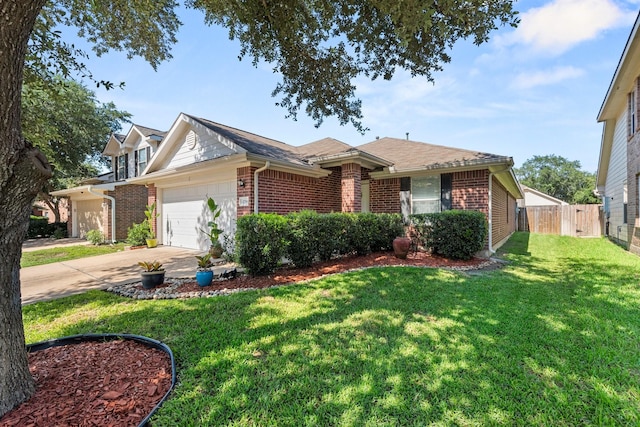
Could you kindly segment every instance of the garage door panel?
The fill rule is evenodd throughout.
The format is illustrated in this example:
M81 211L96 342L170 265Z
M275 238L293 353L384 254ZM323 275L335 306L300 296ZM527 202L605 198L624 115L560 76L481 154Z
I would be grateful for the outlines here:
M76 216L78 237L85 238L88 231L96 229L104 233L102 222L102 199L98 199L96 200L87 200L75 201Z
M233 181L219 182L210 184L167 189L163 189L162 200L163 243L167 245L204 250L208 249L210 242L205 234L200 230L207 229L207 224L211 219L211 214L206 203L206 197L212 197L221 208L221 214L217 221L220 228L226 233L234 233L236 216L236 182L234 176Z

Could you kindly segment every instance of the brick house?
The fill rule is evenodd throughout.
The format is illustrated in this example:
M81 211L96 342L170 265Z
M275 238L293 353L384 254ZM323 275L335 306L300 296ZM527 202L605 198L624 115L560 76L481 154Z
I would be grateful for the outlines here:
M640 255L640 217L639 213L640 195L640 42L640 13L628 39L598 115L598 121L603 123L603 130L596 181L596 191L602 197L605 220L605 234L612 240L635 253Z
M297 147L187 114L180 114L159 145L142 173L125 181L130 185L146 186L149 203L156 202L159 216L154 227L160 244L205 250L209 243L202 230L210 218L205 202L207 196L213 197L223 210L218 223L227 235L233 235L237 217L253 212L273 212L282 214L303 209L312 209L318 212L395 212L404 214L439 211L445 209L473 209L486 213L490 226L488 248L494 250L516 230L516 199L522 198L522 192L512 170L513 160L507 157L393 138L384 138L356 147L328 138Z
M143 171L164 138L164 132L134 124L126 135L112 134L102 153L111 159L112 171L94 178L86 180L76 187L52 192L52 196L67 198L67 228L69 236L84 238L88 231L96 229L102 232L109 241L117 241L126 240L128 228L134 223L139 223L145 218L144 212L148 198L148 192L146 186L127 183L127 179L139 176Z

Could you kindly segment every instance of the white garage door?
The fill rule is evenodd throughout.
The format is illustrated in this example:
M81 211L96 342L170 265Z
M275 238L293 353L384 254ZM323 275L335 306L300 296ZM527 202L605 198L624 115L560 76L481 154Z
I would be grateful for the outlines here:
M81 238L85 238L88 231L96 229L104 233L102 222L102 203L103 199L97 199L95 200L82 200L74 201L73 203L75 207L77 228L74 234Z
M207 229L207 224L211 219L211 214L206 203L207 196L212 197L222 210L221 214L217 221L219 227L228 235L235 233L236 213L236 183L234 170L233 179L220 182L203 185L164 189L162 197L163 244L173 246L195 249L208 250L211 240L201 231Z

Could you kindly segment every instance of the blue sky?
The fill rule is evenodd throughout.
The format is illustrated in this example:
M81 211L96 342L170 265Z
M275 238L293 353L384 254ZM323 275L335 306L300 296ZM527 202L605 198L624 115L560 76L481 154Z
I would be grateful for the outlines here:
M285 118L286 113L270 95L279 80L267 63L254 68L249 60L238 61L238 43L229 40L225 29L206 26L199 11L185 11L180 15L183 23L170 61L161 64L156 72L141 59L129 60L121 53L112 53L86 62L97 78L126 83L125 90L95 90L99 101L110 101L132 114L134 123L167 131L181 111L295 145L300 145L329 136L356 146L384 136L405 138L407 131L411 140L512 156L517 167L534 155L555 154L581 162L583 170L596 172L602 129L596 117L640 7L640 0L561 0L545 1L523 0L515 3L522 22L518 28L504 27L493 33L490 41L478 47L467 41L458 42L451 51L452 60L443 71L434 74L435 83L398 72L392 81L356 79L357 95L363 101L364 125L371 129L363 136L350 125L340 126L334 118L327 118L319 129L301 111L297 121Z

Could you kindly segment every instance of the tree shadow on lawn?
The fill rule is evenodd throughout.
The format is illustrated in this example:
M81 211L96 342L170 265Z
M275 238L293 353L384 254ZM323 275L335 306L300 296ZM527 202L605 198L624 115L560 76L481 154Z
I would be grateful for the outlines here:
M85 332L126 332L148 336L166 342L177 358L179 385L154 419L154 425L207 424L363 424L487 423L569 424L604 421L627 424L638 420L638 408L630 396L633 363L639 352L627 334L639 332L638 319L622 325L618 321L638 318L637 311L627 303L637 296L630 294L624 304L608 300L600 307L597 292L603 291L589 283L590 275L611 274L612 264L602 261L560 277L540 263L532 272L530 265L516 265L480 276L411 267L379 268L339 275L309 283L238 294L221 298L161 301L132 301L105 295L78 301L78 306L87 303L118 306L111 317L84 320L60 329L61 336ZM592 316L594 308L599 313L614 309L618 314L612 319ZM615 356L618 352L628 358L626 362ZM523 275L539 279L522 280Z

